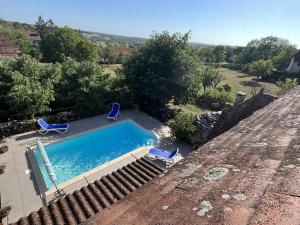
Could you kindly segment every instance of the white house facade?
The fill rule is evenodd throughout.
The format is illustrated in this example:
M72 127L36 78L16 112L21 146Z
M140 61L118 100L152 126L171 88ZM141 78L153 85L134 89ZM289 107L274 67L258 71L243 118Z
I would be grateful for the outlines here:
M287 69L287 72L292 73L296 73L300 72L300 50L292 56L291 60Z

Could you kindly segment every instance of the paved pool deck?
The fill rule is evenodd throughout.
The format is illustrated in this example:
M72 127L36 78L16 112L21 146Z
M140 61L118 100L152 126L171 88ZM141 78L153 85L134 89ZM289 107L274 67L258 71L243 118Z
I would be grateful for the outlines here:
M26 216L31 212L37 210L44 205L55 198L52 194L45 196L45 193L41 193L37 180L32 172L28 174L28 169L32 170L32 168L26 148L35 145L37 138L41 138L43 143L52 143L71 136L76 135L111 124L124 120L129 119L133 120L146 129L151 130L159 136L159 141L156 146L170 151L179 148L179 154L183 157L192 152L192 147L186 143L182 142L178 143L171 136L170 128L160 122L152 117L140 111L132 110L122 111L118 121L107 121L106 115L102 115L71 122L69 131L65 134L60 134L52 132L47 135L42 136L36 131L15 135L7 138L5 144L9 146L9 151L0 155L0 165L6 165L5 173L0 176L1 206L11 205L12 209L7 217L3 221L5 224L17 221L21 217ZM89 181L92 182L104 175L113 171L143 156L147 153L147 149L139 151L128 157L122 158L113 164L83 178L82 178L63 189L68 193L87 185ZM155 161L159 166L164 167L165 165L159 161Z

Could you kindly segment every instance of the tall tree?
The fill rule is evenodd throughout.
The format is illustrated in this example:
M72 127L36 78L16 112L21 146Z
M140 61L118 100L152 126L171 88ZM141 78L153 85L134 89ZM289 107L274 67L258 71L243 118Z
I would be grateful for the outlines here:
M147 106L158 107L162 106L168 102L174 97L176 101L185 101L187 100L198 92L200 83L198 73L199 75L199 69L196 62L196 58L194 54L191 54L188 44L189 35L188 33L183 35L177 33L172 35L167 32L160 33L162 34L154 33L149 40L137 49L131 57L123 64L123 68L120 75L123 77L125 85L127 86L135 102L143 106Z
M253 40L248 43L244 51L243 58L243 63L250 63L254 61L263 60L272 60L272 61L276 68L281 70L285 69L292 54L297 51L296 47L289 42L288 40L272 36L270 36L263 38L258 40L258 39Z
M41 50L43 54L45 62L62 62L67 57L73 57L79 61L88 60L98 60L98 54L96 46L90 41L82 37L79 32L67 27L62 28L56 28L51 31L46 33L42 39L41 46Z

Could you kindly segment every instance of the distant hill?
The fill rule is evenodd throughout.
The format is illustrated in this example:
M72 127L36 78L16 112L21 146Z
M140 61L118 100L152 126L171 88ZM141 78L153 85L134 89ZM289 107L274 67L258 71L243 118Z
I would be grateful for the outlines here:
M120 35L108 34L106 33L89 31L79 30L82 35L83 36L95 42L106 42L104 43L110 42L124 44L131 47L135 47L147 40L147 38L135 37L124 36ZM34 30L34 25L30 24L11 21L7 21L0 18L0 25L5 24L13 27L17 29L30 30ZM206 44L202 43L190 42L189 44L192 46L196 47L200 47L209 46ZM79 29L74 29L77 30Z
M142 43L148 39L146 38L134 37L130 37L126 36L109 34L97 32L85 31L80 30L80 33L85 37L93 41L97 42L101 41L106 42L112 41L114 42L118 42L131 45L136 46ZM190 46L197 47L202 47L209 46L208 44L193 42L189 42Z
M97 32L87 31L80 30L80 33L85 37L93 41L98 42L102 42L100 41L107 42L111 41L114 42L118 42L131 45L136 46L148 39L144 38L136 37L132 37L117 35L109 34Z

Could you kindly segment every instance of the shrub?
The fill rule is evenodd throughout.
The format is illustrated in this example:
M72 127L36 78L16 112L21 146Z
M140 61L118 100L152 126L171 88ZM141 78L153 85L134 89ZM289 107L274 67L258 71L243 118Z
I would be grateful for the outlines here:
M232 88L229 84L225 84L221 86L224 91L227 92L231 92Z
M222 76L219 70L215 67L211 65L208 65L203 72L201 77L201 81L204 91L206 91L206 89L211 87L215 87L221 82Z
M244 72L250 75L255 76L258 78L263 78L271 75L273 71L274 67L271 60L260 60L247 64L246 65L244 68Z
M106 109L106 103L108 99L113 97L109 94L111 89L110 86L112 83L112 78L109 74L105 74L101 65L94 61L87 61L79 62L71 58L67 58L65 62L62 63L62 71L60 83L55 87L56 107L62 107L62 108L67 106L71 107L75 106L75 113L82 117L104 112Z
M229 103L233 102L233 99L230 92L226 91L225 90L224 88L220 87L216 88L211 88L205 91L201 97L200 95L200 102L208 105L212 106L212 103L216 103L222 107L223 106L227 103Z
M17 115L21 118L32 118L34 115L50 111L50 102L54 100L54 89L53 85L59 80L60 72L60 66L50 64L46 65L40 64L37 60L30 57L30 56L25 55L20 58L6 62L0 65L0 74L6 74L0 77L0 85L1 89L0 94L0 98L5 100L1 105L6 105L10 114Z
M179 140L185 140L191 143L193 143L193 138L195 134L197 129L195 123L195 119L193 114L188 112L181 112L179 113L178 113L173 121L169 124L171 128L173 135Z
M283 81L280 81L276 83L279 86L280 90L278 93L279 94L283 94L288 91L288 90L293 88L293 87L297 86L298 82L298 79L292 79L288 78Z

